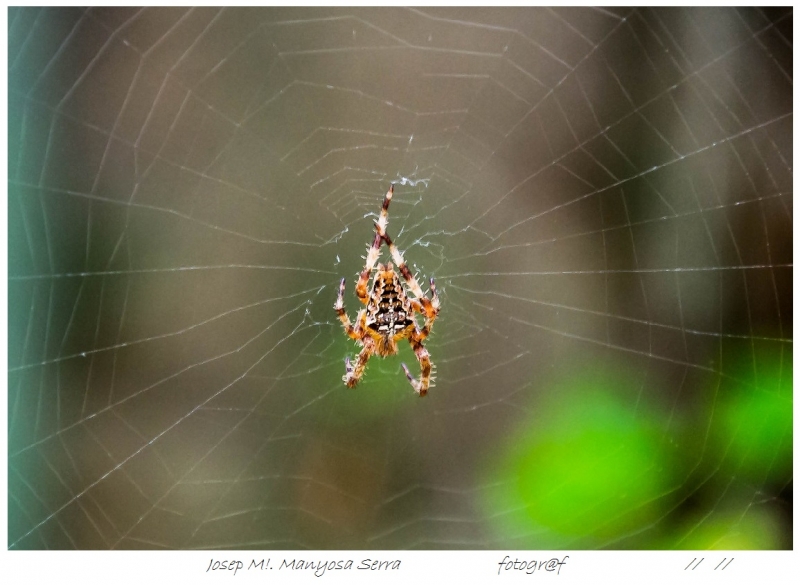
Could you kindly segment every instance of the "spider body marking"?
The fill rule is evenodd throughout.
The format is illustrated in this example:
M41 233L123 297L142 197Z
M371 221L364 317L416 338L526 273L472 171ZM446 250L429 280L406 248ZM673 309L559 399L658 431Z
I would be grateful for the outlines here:
M369 335L376 341L376 353L382 357L396 354L398 351L397 342L408 337L416 324L411 316L411 309L401 283L393 269L393 265L390 261L386 266L378 263L371 296L366 311L366 325Z
M384 357L396 354L400 340L407 338L420 364L421 372L419 380L414 378L405 364L401 364L407 377L418 396L425 396L431 383L433 366L428 351L423 345L439 312L440 305L434 281L430 279L431 298L427 297L408 268L402 255L396 247L386 231L388 220L388 209L393 193L393 184L385 195L379 218L375 225L376 233L372 244L367 249L366 263L356 284L356 295L366 308L359 311L354 327L344 309L345 278L341 279L338 296L334 308L348 336L363 347L353 363L348 356L345 360L345 374L342 379L348 387L355 387L363 375L369 358L373 355ZM383 242L389 248L392 258L397 265L397 272L391 262L376 265ZM415 312L424 315L426 324L420 329L414 317ZM371 290L367 287L373 270L375 270ZM414 298L410 297L402 281L406 284Z

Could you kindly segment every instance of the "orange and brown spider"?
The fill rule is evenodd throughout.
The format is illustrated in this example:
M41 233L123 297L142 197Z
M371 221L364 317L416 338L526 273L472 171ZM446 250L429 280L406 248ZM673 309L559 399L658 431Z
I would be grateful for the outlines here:
M430 279L431 299L426 296L386 231L388 220L388 209L393 193L393 184L385 196L378 221L375 225L376 233L372 244L367 251L366 263L355 288L357 297L367 307L358 313L354 327L344 309L345 278L341 279L337 301L334 306L348 336L360 344L362 348L353 366L348 356L345 360L346 372L342 379L348 387L355 387L363 375L369 358L374 354L383 357L396 354L398 350L397 343L403 339L408 339L421 367L421 375L419 381L414 378L405 364L401 364L408 379L419 396L425 396L431 383L432 365L429 354L422 342L428 337L440 307L434 280ZM367 288L370 275L378 259L382 242L386 243L400 274L415 298L409 298L391 262L377 265L370 293ZM415 313L424 314L425 325L420 330L414 318Z

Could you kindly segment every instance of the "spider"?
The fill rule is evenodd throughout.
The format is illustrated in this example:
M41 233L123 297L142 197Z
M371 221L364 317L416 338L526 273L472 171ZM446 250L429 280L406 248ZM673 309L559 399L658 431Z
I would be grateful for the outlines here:
M407 338L421 366L420 380L414 379L406 365L401 364L405 374L415 391L420 397L425 396L431 383L432 365L428 351L423 345L439 312L440 307L434 280L430 279L431 299L427 297L405 263L402 255L386 232L388 220L388 209L394 191L391 184L383 202L373 242L367 249L366 263L355 287L356 295L366 308L359 311L354 327L345 311L344 304L345 278L341 279L337 298L334 308L348 336L363 347L352 364L348 355L345 359L345 374L342 379L348 387L355 387L363 375L369 358L375 354L381 357L397 354L398 350L397 342ZM383 241L387 244L398 271L415 298L409 297L392 263L376 265ZM424 314L425 325L420 329L415 321L414 313ZM372 270L376 270L372 283L372 291L368 292L367 286Z

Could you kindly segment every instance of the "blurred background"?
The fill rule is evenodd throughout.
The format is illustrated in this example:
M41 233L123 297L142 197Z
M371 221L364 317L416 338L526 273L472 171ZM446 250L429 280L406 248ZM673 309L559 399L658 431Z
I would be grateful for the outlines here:
M9 530L11 549L348 549L608 548L613 549L779 549L792 547L792 9L423 9L9 8L9 59ZM436 384L425 399L416 398L399 365L419 366L406 343L397 357L371 360L360 386L343 386L344 358L357 352L332 311L340 277L348 278L345 304L352 319L360 306L352 291L388 184L396 184L388 230L423 283L435 275L443 307L427 345L437 369Z

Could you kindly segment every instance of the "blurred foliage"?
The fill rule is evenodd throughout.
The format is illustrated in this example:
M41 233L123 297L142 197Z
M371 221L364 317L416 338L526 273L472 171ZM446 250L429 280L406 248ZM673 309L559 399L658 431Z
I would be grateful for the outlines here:
M602 368L587 368L586 373L555 384L548 392L552 398L532 413L532 420L513 437L492 482L503 486L490 497L489 506L503 534L533 534L525 545L539 548L568 546L589 547L617 538L652 523L674 504L671 492L679 464L674 446L663 438L658 425L659 416L624 398L631 392L625 377Z
M637 385L635 376L607 365L585 368L583 373L554 381L543 390L547 398L534 408L510 437L500 456L486 466L484 482L492 487L485 491L484 506L501 542L524 548L616 548L771 549L791 546L777 506L753 506L752 491L744 489L741 494L730 488L731 482L774 483L778 489L791 479L792 445L792 396L780 391L780 384L791 383L791 370L779 365L761 372L759 387L740 381L725 385L713 404L716 412L710 425L698 433L679 409L664 413L660 406L648 403L648 397L660 395L656 387ZM670 429L663 428L663 420L671 420ZM719 504L726 491L730 498Z
M691 525L685 537L675 538L674 534L667 535L663 543L663 548L690 550L770 550L791 548L791 534L785 530L782 520L776 510L771 508L749 509L746 502L741 501L735 508L714 514L712 518L693 517L686 523Z
M775 363L763 369L757 379L752 382L738 381L732 389L721 397L712 420L710 439L710 456L726 473L740 476L743 480L757 484L765 483L777 484L790 480L792 472L793 431L792 429L793 403L791 390L792 376L791 356L784 364Z

